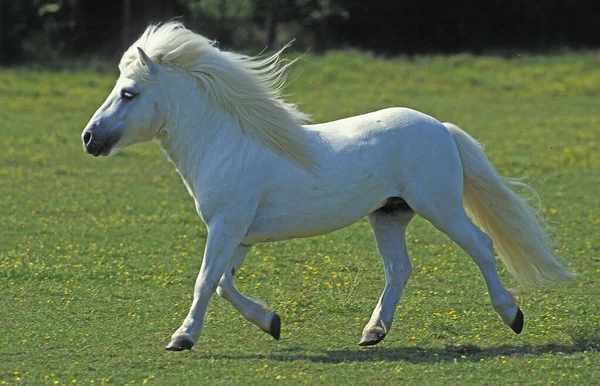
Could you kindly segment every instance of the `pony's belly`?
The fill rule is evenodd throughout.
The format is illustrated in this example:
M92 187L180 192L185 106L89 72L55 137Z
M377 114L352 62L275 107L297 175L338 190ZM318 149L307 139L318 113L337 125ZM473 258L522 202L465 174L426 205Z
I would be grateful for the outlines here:
M343 203L336 202L325 208L312 208L306 207L292 208L288 211L260 211L252 223L243 241L244 244L253 244L263 242L275 241L316 236L332 232L347 227L382 206L386 198L379 198L362 202Z
M333 220L328 220L321 218L286 219L282 216L266 217L260 218L253 222L243 242L250 245L263 242L279 241L297 238L302 238L311 237L333 232L348 226L359 220L367 214L362 213L353 217L347 216Z

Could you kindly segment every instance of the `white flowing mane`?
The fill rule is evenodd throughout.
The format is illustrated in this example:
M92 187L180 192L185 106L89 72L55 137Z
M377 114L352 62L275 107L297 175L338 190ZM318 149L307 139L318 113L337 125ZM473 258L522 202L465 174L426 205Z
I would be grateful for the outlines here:
M282 60L279 56L288 45L270 56L260 56L254 57L218 50L210 40L185 28L180 22L170 22L165 24L149 26L139 39L124 53L119 65L120 73L135 73L144 75L145 69L140 62L137 47L142 48L151 59L161 65L182 70L195 78L207 96L233 117L244 133L296 164L308 170L313 169L313 156L308 147L308 131L301 125L310 118L284 99L281 92L285 84L287 72L295 60L290 61Z

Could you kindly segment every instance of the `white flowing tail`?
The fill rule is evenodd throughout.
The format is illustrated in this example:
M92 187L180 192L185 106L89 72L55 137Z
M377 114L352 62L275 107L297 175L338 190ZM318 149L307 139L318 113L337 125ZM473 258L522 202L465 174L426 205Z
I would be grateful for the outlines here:
M528 185L519 180L504 178L497 173L487 158L478 142L458 127L449 123L444 123L457 144L463 167L464 181L464 208L468 216L485 232L491 237L499 257L505 265L508 271L522 284L528 286L541 284L548 281L566 282L574 279L573 275L557 261L561 258L552 248L552 244L540 223L540 217L537 211L530 207L525 200L512 191L509 186L523 187L532 190Z

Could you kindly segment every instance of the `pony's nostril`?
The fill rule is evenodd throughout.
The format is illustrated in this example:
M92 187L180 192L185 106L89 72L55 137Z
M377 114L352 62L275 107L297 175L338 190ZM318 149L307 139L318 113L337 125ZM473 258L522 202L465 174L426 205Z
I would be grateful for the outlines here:
M92 139L92 134L89 132L85 132L82 139L83 139L83 144L86 146L88 146L90 143Z

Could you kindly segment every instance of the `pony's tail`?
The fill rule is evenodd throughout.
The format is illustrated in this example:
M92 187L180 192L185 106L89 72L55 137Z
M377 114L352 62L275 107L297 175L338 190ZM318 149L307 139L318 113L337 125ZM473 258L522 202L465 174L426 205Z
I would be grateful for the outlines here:
M512 191L509 186L527 189L537 196L531 187L520 180L504 178L497 173L485 155L481 145L469 135L453 124L444 123L457 144L463 168L464 180L464 207L467 214L477 225L492 238L499 257L516 280L526 286L538 285L548 281L568 282L574 279L573 275L557 261L561 258L553 249L553 245L540 223L544 223L539 213L527 204L527 202Z

